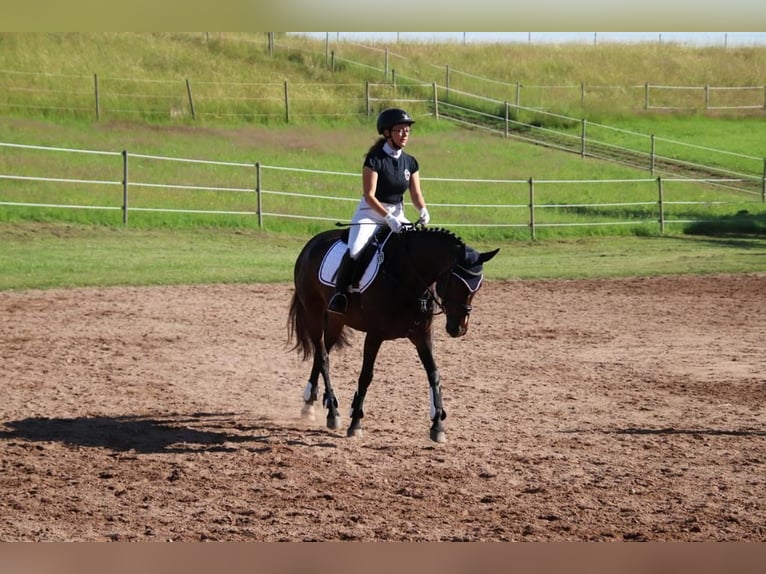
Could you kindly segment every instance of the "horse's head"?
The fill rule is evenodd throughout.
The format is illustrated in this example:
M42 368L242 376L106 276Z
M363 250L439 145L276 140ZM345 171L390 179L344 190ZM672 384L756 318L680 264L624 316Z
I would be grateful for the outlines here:
M448 272L440 276L436 284L436 293L440 300L447 318L446 329L450 337L459 337L465 335L467 331L469 318L472 307L471 302L483 283L483 263L490 260L498 253L499 249L487 252L480 253L470 247L466 246L461 256Z
M393 243L401 248L401 257L386 258L401 262L404 267L397 272L401 280L399 288L407 283L407 276L418 285L412 285L412 291L420 295L427 288L435 284L436 301L446 315L447 321L446 330L451 337L461 337L467 332L469 315L472 309L471 302L483 282L483 264L493 258L500 249L481 253L466 245L462 240L449 230L438 228L416 228L395 236L397 240Z

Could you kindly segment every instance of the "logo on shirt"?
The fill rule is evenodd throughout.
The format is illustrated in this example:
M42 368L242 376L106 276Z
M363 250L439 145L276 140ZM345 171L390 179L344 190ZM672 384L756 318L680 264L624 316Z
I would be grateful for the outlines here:
M405 168L404 173L405 180L409 182L411 174L410 170L406 169Z

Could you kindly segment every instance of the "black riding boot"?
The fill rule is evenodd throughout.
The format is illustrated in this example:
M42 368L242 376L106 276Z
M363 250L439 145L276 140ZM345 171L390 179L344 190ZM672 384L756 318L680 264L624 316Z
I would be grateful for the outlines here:
M343 256L336 274L336 278L335 293L329 303L328 310L333 313L342 314L346 313L348 302L347 293L355 270L356 262L350 255L347 250Z

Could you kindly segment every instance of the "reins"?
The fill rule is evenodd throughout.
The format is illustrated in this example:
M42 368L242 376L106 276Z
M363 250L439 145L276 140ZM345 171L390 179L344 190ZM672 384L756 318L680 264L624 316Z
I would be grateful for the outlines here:
M446 314L446 308L434 289L430 285L426 290L428 297L424 299L423 298L425 306L429 300L434 302L440 310L440 312L432 312L432 316L437 316L441 314Z
M433 288L438 282L438 277L436 283L429 283L424 280L413 261L409 251L405 250L408 260L407 266L412 272L419 283L425 283L426 287L424 293L418 298L420 303L420 310L425 314L429 308L428 301L433 301L440 311L431 311L432 316L436 316L447 313L443 298L438 295L438 288ZM421 225L420 219L412 224L404 224L403 227L410 230L417 230ZM459 278L459 276L455 271L455 267L461 268L456 264L449 270L449 274L453 274ZM472 309L472 305L464 305L465 312L470 313Z
M419 284L426 284L425 291L418 298L420 306L420 311L425 314L429 311L429 302L433 301L439 310L431 310L431 315L436 316L447 313L443 298L439 295L438 280L434 283L429 283L424 280L413 260L409 251L405 249L404 251L408 260L404 263L414 276L415 281ZM475 273L461 266L456 263L449 271L449 274L445 273L445 276L454 275L459 279L467 283L463 277L455 270L458 269L470 275L476 275ZM423 227L422 222L419 218L415 223L402 223L402 229L408 231L414 231ZM341 222L339 221L335 223L335 227L349 227L357 225L366 225L361 223ZM472 306L466 303L463 307L467 314L472 311ZM390 230L387 238L394 234ZM380 247L387 241L383 241L379 246ZM374 222L369 224L377 225Z

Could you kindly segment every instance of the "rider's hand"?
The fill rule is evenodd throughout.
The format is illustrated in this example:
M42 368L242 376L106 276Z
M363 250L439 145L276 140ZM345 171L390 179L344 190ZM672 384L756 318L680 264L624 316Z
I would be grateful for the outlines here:
M427 225L430 221L430 215L426 206L425 206L419 210L419 220L423 225Z
M402 225L400 221L390 213L385 216L385 220L392 232L397 233L401 232Z

